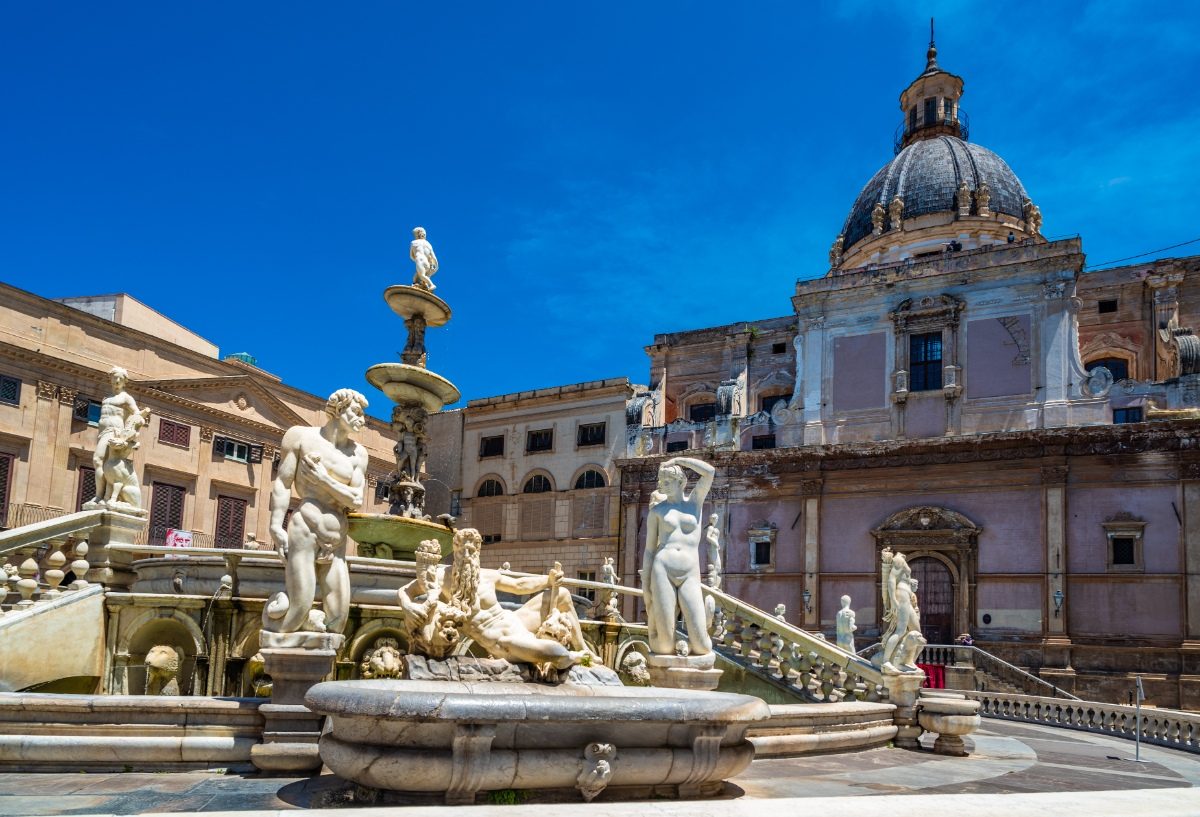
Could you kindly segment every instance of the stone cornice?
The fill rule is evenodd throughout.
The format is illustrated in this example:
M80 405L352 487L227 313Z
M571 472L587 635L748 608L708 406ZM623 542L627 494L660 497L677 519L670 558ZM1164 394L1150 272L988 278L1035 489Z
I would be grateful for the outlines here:
M851 470L1052 458L1056 467L1064 457L1123 455L1155 452L1178 453L1181 479L1200 472L1200 457L1194 456L1195 441L1200 435L1200 420L1177 420L1165 422L1047 429L916 440L904 440L735 452L697 452L699 456L718 468L718 481L795 474L802 479L819 479L824 472ZM618 459L615 463L621 474L623 489L637 492L638 487L656 482L658 466L666 456ZM1058 478L1058 472L1051 472L1050 479Z

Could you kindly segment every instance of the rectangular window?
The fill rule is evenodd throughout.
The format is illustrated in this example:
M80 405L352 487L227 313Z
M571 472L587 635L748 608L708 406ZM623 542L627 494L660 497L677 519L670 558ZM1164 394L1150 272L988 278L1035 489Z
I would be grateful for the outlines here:
M776 439L774 434L756 435L752 437L752 450L773 449L776 447Z
M385 502L389 500L390 496L390 483L385 479L379 479L376 485L375 496L376 501Z
M4 403L12 405L19 405L21 386L21 380L13 377L0 375L0 403Z
M451 492L450 503L450 508L449 512L451 516L457 517L461 517L462 513L462 508L461 504L462 494L461 490L456 490Z
M786 342L777 342L772 344L772 354L782 354L786 352Z
M575 593L593 602L595 601L595 589L591 588L572 588ZM577 571L577 579L585 581L596 581L596 573L593 571Z
M1111 561L1114 566L1121 565L1136 565L1135 537L1114 537L1110 540L1112 547L1112 557Z
M917 126L917 105L910 106L908 113L908 132L911 132L915 130Z
M696 422L706 422L715 418L716 414L716 402L691 405L688 410L689 414L689 420Z
M771 550L771 542L768 540L760 540L752 542L752 560L754 566L770 566L772 557Z
M1102 366L1108 369L1112 375L1114 382L1118 382L1129 379L1128 361L1118 358L1101 358L1090 362L1086 365L1086 369L1089 374L1096 368Z
M190 425L176 422L160 417L158 441L163 443L188 449L190 445Z
M98 423L101 411L101 403L86 397L77 396L74 401L73 408L73 419L94 425Z
M158 482L152 484L151 497L151 507L149 521L149 545L163 545L168 530L181 529L186 488Z
M1113 410L1113 420L1114 424L1136 423L1143 421L1143 410L1140 406L1130 408L1121 408Z
M230 438L215 436L213 440L213 449L215 454L237 462L254 463L261 463L263 454L263 446L239 441Z
M1109 313L1114 313L1118 311L1118 299L1104 299L1098 301L1097 305L1098 309L1098 313L1102 314Z
M910 391L928 391L942 388L942 332L935 332L910 335Z
M584 424L578 425L577 436L577 447L604 445L606 441L606 422Z
M96 490L95 469L87 466L79 466L78 473L77 510L82 510L83 504L90 501L95 498Z
M240 548L245 538L245 520L247 501L241 498L225 496L218 496L217 505L217 515L214 536L215 546L225 548Z
M668 453L677 452L687 450L688 446L688 442L685 440L668 441L664 450Z
M923 125L928 126L932 125L936 122L937 102L937 97L929 97L924 100L924 118Z
M502 457L504 454L504 435L481 437L480 441L479 458L496 457Z
M501 534L495 533L497 534L481 534L481 539L483 544L490 544L500 542L502 538Z
M11 454L0 453L0 527L6 527L12 480L14 470L15 456Z
M527 432L526 453L550 451L553 449L553 428L547 429L531 430Z

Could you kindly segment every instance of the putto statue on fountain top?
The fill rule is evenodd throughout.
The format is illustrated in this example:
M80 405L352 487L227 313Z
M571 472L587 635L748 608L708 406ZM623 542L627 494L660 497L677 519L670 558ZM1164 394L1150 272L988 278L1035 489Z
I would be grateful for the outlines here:
M144 517L149 513L143 509L140 483L132 460L133 452L139 445L137 435L148 422L151 411L147 408L139 410L135 400L126 390L129 375L124 368L114 367L110 373L113 394L103 400L100 411L97 442L94 457L96 496L82 507L86 510L105 508Z
M413 231L414 238L410 246L410 257L415 265L415 271L413 285L431 292L437 288L430 279L438 270L438 261L431 245L426 236L426 230L422 227L416 227Z
M284 434L280 451L281 457L270 500L270 533L276 549L285 562L285 592L274 594L263 611L264 646L300 646L303 639L270 638L267 633L342 633L349 615L350 591L346 554L348 538L348 512L358 510L363 505L368 459L366 448L351 438L365 427L367 399L357 391L343 388L330 395L325 408L327 420L321 427L293 426ZM300 496L300 503L284 530L284 518L289 507L293 486ZM320 583L323 613L311 609Z

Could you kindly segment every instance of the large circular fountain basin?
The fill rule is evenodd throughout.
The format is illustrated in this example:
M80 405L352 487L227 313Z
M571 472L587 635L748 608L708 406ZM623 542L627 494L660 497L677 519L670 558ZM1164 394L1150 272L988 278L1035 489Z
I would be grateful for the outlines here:
M438 327L447 323L451 315L451 309L442 299L419 287L408 285L395 285L385 289L384 296L390 307L406 321L418 314L423 316L427 325L431 327Z
M758 698L736 694L659 688L430 681L375 680L326 682L314 686L305 697L309 708L330 718L330 730L320 737L320 758L337 775L370 788L410 793L443 794L450 803L473 802L477 792L504 790L578 790L586 797L596 796L595 784L619 796L707 796L720 792L722 781L743 771L753 759L754 749L744 736L749 725L770 718L770 708Z
M461 393L450 381L424 368L401 363L381 363L370 367L366 373L366 379L396 403L420 403L429 414L440 411L444 406L458 401Z
M440 544L443 557L448 556L452 548L453 530L441 524L424 520L407 518L388 514L366 513L348 513L349 536L359 544L359 555L367 555L365 550L370 549L372 557L415 561L415 549L421 541L432 539ZM389 552L384 552L378 545L385 545Z

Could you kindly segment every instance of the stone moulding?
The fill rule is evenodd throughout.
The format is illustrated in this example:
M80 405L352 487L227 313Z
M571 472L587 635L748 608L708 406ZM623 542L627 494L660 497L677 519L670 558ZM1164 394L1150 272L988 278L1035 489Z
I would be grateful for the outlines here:
M508 789L577 790L584 797L603 781L605 794L644 796L654 793L685 797L710 796L720 791L723 781L747 768L755 750L745 737L748 727L771 716L767 704L749 696L640 687L539 686L530 684L397 681L326 682L311 689L305 701L314 711L329 716L331 727L320 739L321 760L339 776L369 788L417 794L443 794L448 803L471 803L478 792ZM619 751L593 748L597 745L619 747Z

